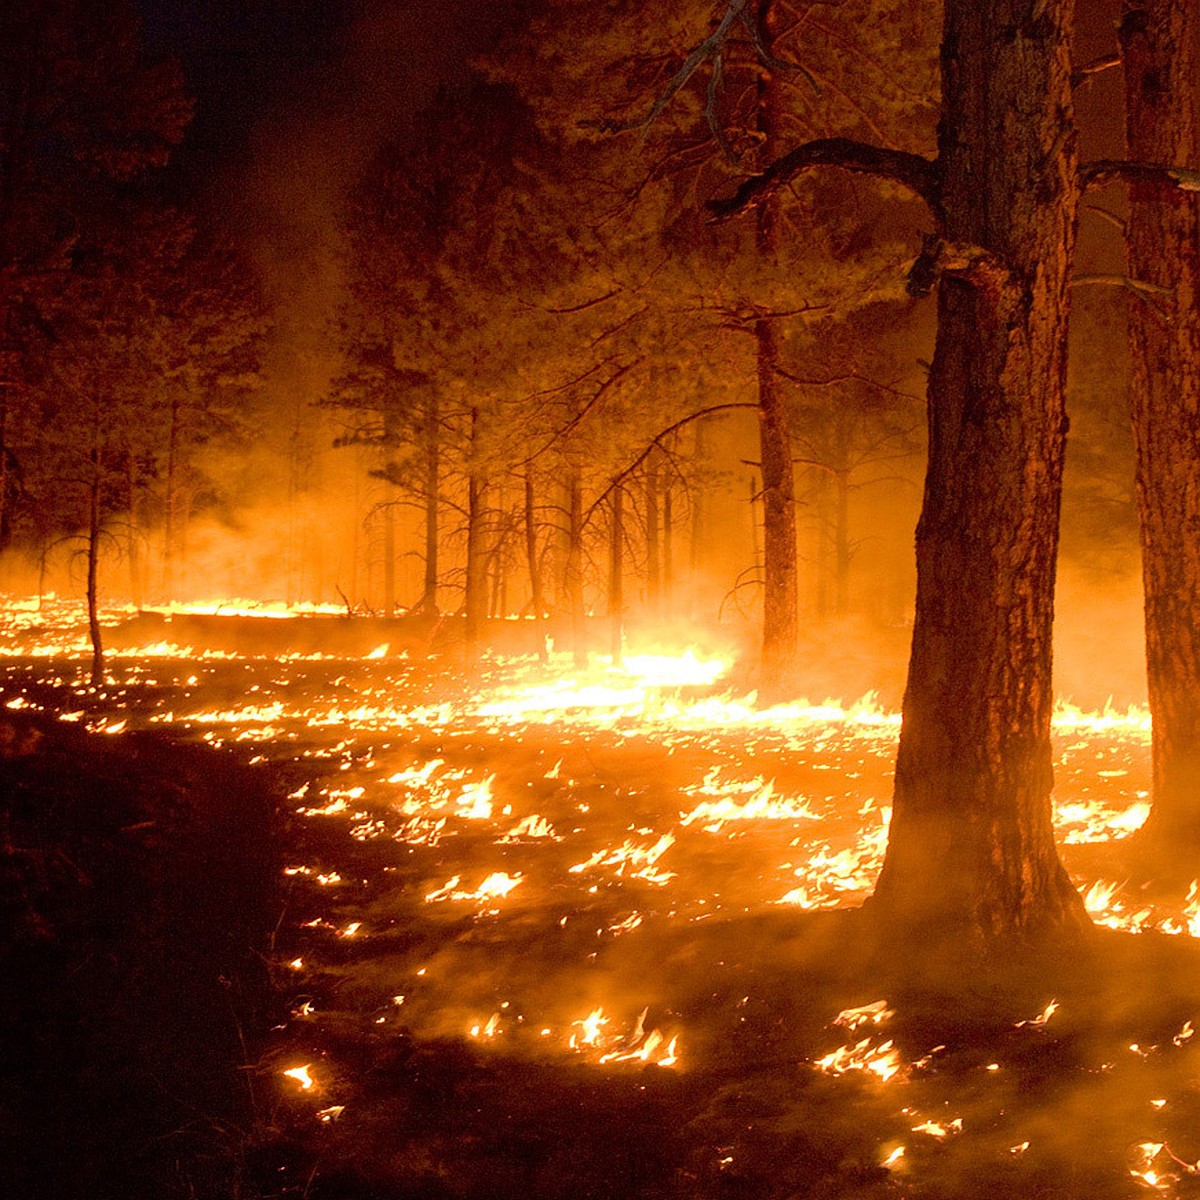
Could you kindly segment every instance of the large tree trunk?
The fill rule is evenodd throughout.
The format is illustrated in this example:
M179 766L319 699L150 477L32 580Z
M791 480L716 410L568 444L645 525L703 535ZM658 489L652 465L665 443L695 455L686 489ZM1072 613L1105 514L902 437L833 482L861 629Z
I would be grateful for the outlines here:
M1068 37L1072 0L947 0L942 58L943 114L938 141L947 240L970 251L975 265L942 276L938 289L939 327L929 386L929 463L917 540L916 611L887 855L874 898L885 919L908 930L978 939L1032 939L1085 926L1087 915L1058 858L1051 822L1051 626L1065 434L1066 318L1078 199Z
M1130 403L1137 465L1136 476L1143 560L1148 693L1152 717L1153 805L1144 835L1161 850L1193 853L1200 844L1200 289L1200 215L1195 194L1147 183L1131 184L1127 238L1129 275L1170 293L1161 303L1133 297L1128 314L1131 360ZM1200 161L1194 88L1200 61L1196 46L1196 0L1127 0L1120 28L1126 90L1128 158L1158 163L1194 166Z
M763 503L763 564L764 598L760 692L769 702L783 698L793 685L798 631L797 554L793 459L789 415L780 384L779 366L778 319L763 315L754 322L755 337ZM767 162L778 155L777 84L765 74L759 90L758 129L762 136L762 152ZM756 235L758 254L768 261L777 255L778 200L772 196L758 210ZM759 0L759 23L770 48L778 22L774 0Z

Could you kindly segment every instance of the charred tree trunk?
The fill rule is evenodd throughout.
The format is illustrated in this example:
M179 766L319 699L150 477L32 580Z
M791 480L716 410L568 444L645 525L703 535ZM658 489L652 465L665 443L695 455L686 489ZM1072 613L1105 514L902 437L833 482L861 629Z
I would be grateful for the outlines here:
M547 657L547 644L543 626L547 612L543 581L542 565L539 553L537 533L537 512L535 487L531 468L527 468L524 478L523 519L526 560L530 584L530 603L533 617L540 630L537 641L539 659L545 661Z
M660 529L660 472L652 460L644 474L645 519L646 541L647 608L651 616L660 616L662 583Z
M1132 300L1128 314L1131 365L1130 394L1143 565L1148 693L1152 718L1153 805L1143 836L1159 851L1194 854L1200 843L1200 402L1200 217L1196 195L1149 183L1131 184L1127 237L1129 276L1169 292L1166 314L1139 297ZM1193 0L1127 0L1119 29L1126 86L1126 133L1129 159L1195 167L1200 158L1194 88L1200 60L1196 45L1198 8Z
M381 506L381 516L383 524L383 605L385 613L390 616L395 614L396 607L396 558L397 550L395 520L395 502L386 499Z
M690 492L690 537L688 555L690 583L689 616L697 617L700 597L707 589L702 586L708 565L707 550L709 543L709 500L706 492L707 476L705 471L709 452L706 424L702 421L695 424L693 460L700 469L698 477L692 480Z
M7 546L9 521L7 502L10 483L10 452L8 442L10 398L10 391L15 385L9 374L12 368L12 356L8 350L7 341L0 347L0 358L0 383L0 556Z
M163 552L162 578L164 595L168 601L173 599L176 585L175 570L178 530L178 496L180 403L178 395L173 395L170 406L165 473Z
M538 548L535 488L531 470L527 469L524 479L524 495L523 518L526 560L530 583L531 609L536 619L540 621L545 617L546 608L541 565Z
M465 636L468 648L478 647L486 616L488 603L488 557L486 552L484 522L486 489L483 480L473 472L468 479L468 500L464 606Z
M970 250L969 265L943 274L938 285L939 327L929 387L929 463L917 540L918 589L889 842L874 904L888 923L914 933L988 942L1073 932L1086 925L1086 913L1058 858L1051 822L1051 626L1065 434L1066 319L1078 197L1068 35L1073 8L1071 0L948 0L942 55L943 106L939 152L946 239Z
M763 612L761 693L769 702L785 697L795 666L798 630L797 553L793 455L789 416L779 378L778 320L762 314L754 323L755 338L763 502ZM759 87L758 128L763 137L762 150L768 161L778 153L775 83L765 74ZM776 258L778 238L778 198L770 197L758 210L756 236L758 254L768 261ZM759 0L759 24L770 47L777 23L774 0Z
M834 473L834 607L835 616L842 617L848 614L849 608L849 585L852 554L849 511L850 483L849 470L840 470Z
M674 496L670 472L663 472L662 477L662 510L663 518L662 541L662 611L665 616L670 617L674 615L675 599L674 533Z
M128 500L126 535L126 550L128 562L132 604L140 612L144 606L144 591L143 568L140 543L140 529L138 519L138 485L135 456L129 451L125 458L126 472L126 489Z
M87 574L86 579L86 599L90 640L92 647L90 682L93 688L103 687L105 679L105 665L101 626L98 615L98 566L102 533L101 510L102 475L102 448L99 425L100 417L97 408L91 453L91 468L88 496L88 533L86 551Z
M774 319L763 317L756 322L756 329L763 514L763 569L764 591L762 658L762 691L769 700L782 698L795 663L798 627L797 558L793 456L787 411L778 376L778 346Z
M623 612L624 606L623 583L623 544L624 540L623 489L619 486L615 486L611 496L610 553L609 558L609 603L610 653L613 664L621 664L623 652Z
M438 612L439 548L439 509L441 454L441 435L440 408L436 393L431 389L427 399L423 430L424 448L424 477L423 481L424 529L425 540L423 592L416 608L435 617Z
M573 469L569 475L567 504L568 512L567 541L564 577L564 590L569 614L574 662L577 668L587 667L587 650L583 590L583 505L582 482L578 469Z

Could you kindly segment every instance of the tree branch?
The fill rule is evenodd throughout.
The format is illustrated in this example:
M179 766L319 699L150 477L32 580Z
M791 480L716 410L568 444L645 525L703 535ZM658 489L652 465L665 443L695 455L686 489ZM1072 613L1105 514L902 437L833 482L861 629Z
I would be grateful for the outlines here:
M924 200L940 223L940 183L936 163L919 155L871 145L843 138L823 138L803 143L773 163L761 174L745 180L732 197L708 202L708 207L716 221L725 220L757 206L787 186L798 176L817 167L830 167L889 180L900 184Z
M1200 169L1128 160L1100 160L1079 165L1079 177L1081 188L1086 192L1114 182L1152 184L1192 192L1200 191Z
M749 402L730 402L707 407L690 414L659 431L647 444L634 460L614 476L605 490L597 497L584 515L583 524L587 524L596 510L607 498L614 489L619 486L647 460L656 448L661 447L668 438L680 429L695 421L718 413L736 410L758 409L759 405Z
M1095 76L1122 64L1122 58L1120 52L1114 52L1096 58L1074 70L1071 76L1071 84L1074 89L1090 82Z

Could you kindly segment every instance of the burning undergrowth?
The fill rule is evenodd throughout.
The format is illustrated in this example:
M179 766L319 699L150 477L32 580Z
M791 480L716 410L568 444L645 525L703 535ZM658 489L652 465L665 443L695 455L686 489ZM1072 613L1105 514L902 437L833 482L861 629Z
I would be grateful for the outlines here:
M104 694L87 690L68 652L23 659L16 635L3 670L9 710L44 710L118 745L137 728L235 751L271 773L282 801L272 969L287 1012L251 1072L268 1102L269 1154L259 1160L259 1191L314 1196L966 1196L1002 1188L1016 1194L1126 1196L1145 1189L1184 1195L1194 1183L1200 1103L1193 1022L1200 1026L1195 890L1148 892L1134 884L1126 845L1147 811L1148 724L1142 711L1057 713L1057 824L1065 858L1102 929L1086 955L1024 977L1002 994L986 973L962 977L951 1001L878 964L858 913L884 852L897 718L871 700L764 708L722 690L722 664L704 654L634 657L578 675L562 659L484 659L479 675L391 653L265 657L163 645L117 655Z

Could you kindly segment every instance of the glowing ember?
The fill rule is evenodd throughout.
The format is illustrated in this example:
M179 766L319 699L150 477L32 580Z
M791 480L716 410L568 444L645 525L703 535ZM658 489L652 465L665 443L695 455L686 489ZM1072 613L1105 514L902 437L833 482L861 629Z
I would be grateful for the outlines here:
M295 1080L303 1091L311 1090L315 1086L315 1082L310 1073L311 1063L281 1071L284 1076Z
M869 1004L844 1010L835 1017L832 1024L846 1028L852 1032L865 1024L881 1025L887 1022L894 1016L894 1012L888 1008L886 1000L879 1000Z
M1028 1027L1033 1028L1044 1028L1059 1007L1057 1000L1051 1000L1037 1017L1027 1020L1023 1020L1015 1023L1016 1028Z

